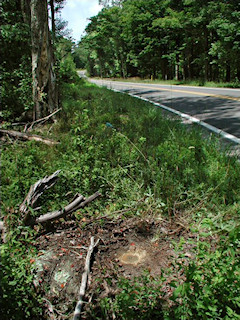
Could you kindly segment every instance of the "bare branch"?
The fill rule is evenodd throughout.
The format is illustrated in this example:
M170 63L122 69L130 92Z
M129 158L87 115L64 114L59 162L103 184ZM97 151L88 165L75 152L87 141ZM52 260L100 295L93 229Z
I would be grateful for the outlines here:
M36 219L35 223L42 223L58 219L62 218L71 213L81 208L83 208L89 203L96 199L101 194L98 192L96 192L84 201L84 197L81 195L72 202L66 206L66 207L61 210L50 212L43 215L42 215Z
M76 306L74 313L73 320L77 320L80 319L82 306L83 304L83 297L84 297L87 285L87 282L88 276L90 272L90 268L91 256L93 252L95 247L98 245L99 241L98 239L95 244L94 241L94 237L91 237L90 241L90 245L88 250L86 258L84 271L82 275L82 279L80 288L79 293L79 299Z

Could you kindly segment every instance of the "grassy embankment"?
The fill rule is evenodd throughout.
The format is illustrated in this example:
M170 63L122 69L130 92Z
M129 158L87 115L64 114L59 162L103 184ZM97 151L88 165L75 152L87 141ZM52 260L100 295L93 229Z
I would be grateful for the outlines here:
M135 77L131 78L126 78L128 79L120 78L115 78L111 80L118 81L130 82L143 83L162 84L166 85L170 85L191 86L200 86L216 88L240 88L240 84L238 80L230 82L217 82L201 80L202 79L196 80L163 80L153 79L155 80L147 79L142 79L138 77Z
M104 215L128 207L134 207L138 210L126 212L126 217L132 216L171 219L177 219L184 216L193 233L197 234L197 240L195 244L195 258L187 267L179 266L185 274L185 283L181 285L176 281L171 285L177 288L173 296L174 304L161 311L161 278L155 284L147 278L142 278L142 285L123 282L118 284L124 290L114 297L100 302L103 314L101 319L111 317L113 310L118 319L150 319L179 319L240 319L240 286L239 281L240 269L239 258L240 236L239 220L240 208L240 166L236 159L228 157L219 151L218 141L212 137L203 139L197 128L188 129L178 121L171 121L162 116L160 110L147 103L119 93L114 93L106 89L91 86L81 82L64 85L62 92L63 107L57 123L53 126L45 126L40 133L60 141L59 145L51 147L35 142L16 142L4 145L2 155L2 179L1 198L2 214L8 217L10 240L2 246L2 266L1 270L4 307L1 312L5 314L15 305L17 316L11 319L20 319L23 314L26 319L42 312L38 304L39 298L31 285L30 260L36 253L31 244L34 241L28 228L18 227L18 218L13 209L22 202L31 185L40 178L61 168L61 180L42 200L42 211L53 210L68 202L72 195L78 192L87 196L99 189L103 196L86 210L88 215L95 214ZM217 239L213 251L209 241L210 237ZM138 199L146 199L139 205ZM78 215L76 219L83 218Z

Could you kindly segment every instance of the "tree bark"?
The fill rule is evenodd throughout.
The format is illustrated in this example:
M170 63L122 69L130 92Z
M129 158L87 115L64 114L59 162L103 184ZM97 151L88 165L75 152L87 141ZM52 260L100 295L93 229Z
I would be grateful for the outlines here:
M226 79L225 80L226 82L230 82L231 80L231 68L230 63L231 62L227 61L226 66Z
M32 53L32 71L33 93L34 110L33 111L33 120L39 119L48 113L53 111L57 107L56 84L55 74L53 68L54 61L51 40L48 23L48 15L47 0L31 0L30 6L31 14L31 31Z
M55 15L54 0L50 0L51 16L51 27L52 35L53 43L55 43L56 32L55 19Z

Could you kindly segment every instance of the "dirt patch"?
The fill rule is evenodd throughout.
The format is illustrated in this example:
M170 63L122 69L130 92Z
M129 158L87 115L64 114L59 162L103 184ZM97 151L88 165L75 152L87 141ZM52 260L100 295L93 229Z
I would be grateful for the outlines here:
M169 268L177 258L177 254L174 249L173 242L177 242L182 237L188 238L189 234L186 230L178 225L161 221L157 222L152 220L135 219L121 219L114 221L106 219L96 222L87 223L84 228L77 227L75 222L67 222L59 224L59 229L46 234L41 235L38 239L38 245L39 254L36 260L36 264L35 285L37 290L44 290L46 307L46 318L49 319L70 319L77 299L86 257L87 251L90 241L90 237L94 236L95 240L101 239L94 255L89 284L86 295L86 301L93 301L96 297L96 292L98 292L98 298L104 297L117 290L117 282L120 277L131 278L142 275L143 271L147 270L154 276L160 275L163 269ZM185 247L186 252L185 263L191 258L190 247ZM89 319L83 312L82 319ZM109 278L111 284L109 288ZM87 309L87 303L84 308Z

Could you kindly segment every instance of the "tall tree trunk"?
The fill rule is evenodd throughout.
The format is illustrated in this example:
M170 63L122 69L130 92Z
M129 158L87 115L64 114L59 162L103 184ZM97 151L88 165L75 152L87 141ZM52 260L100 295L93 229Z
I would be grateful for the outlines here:
M179 55L177 52L176 56L175 67L175 80L177 80L178 82L179 78Z
M209 48L208 36L208 32L206 28L204 30L205 45L204 50L204 75L205 81L208 81L209 77L209 58L208 54Z
M31 15L30 8L30 1L32 0L21 0L21 10L23 18L24 23L28 24L30 26Z
M51 16L51 23L52 35L53 43L55 43L56 32L55 19L55 13L54 0L50 0Z
M54 60L50 34L48 24L48 17L47 0L31 0L30 6L31 12L31 27L32 49L32 68L33 90L33 100L34 104L33 119L36 120L44 116L48 112L52 112L57 106L56 83L55 74L53 68Z
M231 80L231 68L230 63L231 62L227 61L226 66L226 76L225 80L226 82L230 82Z

